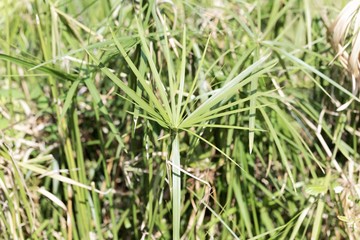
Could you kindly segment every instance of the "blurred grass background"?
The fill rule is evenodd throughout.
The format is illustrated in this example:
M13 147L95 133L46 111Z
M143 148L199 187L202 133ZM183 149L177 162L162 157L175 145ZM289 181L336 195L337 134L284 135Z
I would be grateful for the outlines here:
M337 53L331 44L331 25L347 1L280 0L228 1L176 1L76 0L72 1L6 0L0 2L0 203L0 235L5 239L359 239L359 155L360 139L359 98L352 90L351 76L336 58ZM340 106L353 98L345 108Z

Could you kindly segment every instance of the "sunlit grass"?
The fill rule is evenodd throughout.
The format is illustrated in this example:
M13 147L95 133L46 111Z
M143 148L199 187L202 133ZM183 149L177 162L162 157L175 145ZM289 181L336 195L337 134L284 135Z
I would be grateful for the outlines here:
M3 239L298 239L358 239L358 207L359 113L357 54L357 23L350 25L358 10L354 0L343 10L334 24L330 25L342 6L326 1L321 6L309 1L258 1L231 3L220 1L90 1L71 1L7 0L0 3L0 25L5 27L0 34L0 147L0 228Z

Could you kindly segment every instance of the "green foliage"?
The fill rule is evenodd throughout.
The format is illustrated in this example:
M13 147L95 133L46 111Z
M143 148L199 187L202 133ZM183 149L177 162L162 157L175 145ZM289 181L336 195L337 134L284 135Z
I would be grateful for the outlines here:
M351 83L338 62L329 65L335 56L327 40L327 19L323 10L328 9L328 18L333 19L339 7L327 0L321 5L315 1L202 1L130 1L108 0L91 1L77 0L72 1L6 0L0 3L0 25L5 27L0 34L0 132L0 203L0 228L3 239L321 239L356 238L359 212L357 180L360 141L358 109L359 99L351 90ZM339 112L337 108L351 98L353 102Z

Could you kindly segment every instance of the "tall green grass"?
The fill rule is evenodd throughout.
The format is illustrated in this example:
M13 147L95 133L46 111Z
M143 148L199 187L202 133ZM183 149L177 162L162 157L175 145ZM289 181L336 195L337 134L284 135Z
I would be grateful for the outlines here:
M3 239L293 239L356 238L358 219L350 213L358 211L357 197L359 133L358 98L351 90L351 84L342 67L337 61L330 65L336 55L327 38L327 22L335 18L342 5L323 0L323 5L312 1L258 1L229 3L222 1L119 1L115 0L85 1L8 1L0 2L0 25L4 27L0 39L0 72L1 76L0 119L1 143L0 158L0 228ZM339 104L347 102L350 97L353 101L347 108L337 111Z

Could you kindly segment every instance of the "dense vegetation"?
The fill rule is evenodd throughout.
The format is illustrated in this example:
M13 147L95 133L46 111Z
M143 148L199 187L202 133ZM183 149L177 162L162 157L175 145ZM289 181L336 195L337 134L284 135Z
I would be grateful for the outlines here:
M357 1L351 2L350 13L335 20L347 1L276 0L230 1L213 0L159 1L93 0L2 0L0 4L0 179L0 239L351 239L360 238L359 175L360 123L358 85L358 33Z

